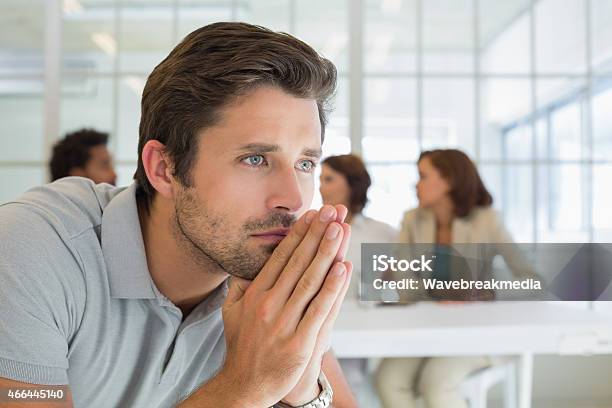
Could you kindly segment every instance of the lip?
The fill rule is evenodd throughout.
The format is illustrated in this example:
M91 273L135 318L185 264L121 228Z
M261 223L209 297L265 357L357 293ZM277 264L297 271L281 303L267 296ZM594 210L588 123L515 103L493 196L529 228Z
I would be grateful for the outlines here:
M280 243L285 237L284 235L257 235L252 237L257 239L261 242L276 244Z
M289 228L278 228L276 229L270 230L258 233L252 234L252 236L268 236L272 235L279 236L286 236L289 232Z
M288 227L275 229L266 231L260 233L252 234L251 236L267 242L274 243L278 243L285 238L289 231Z

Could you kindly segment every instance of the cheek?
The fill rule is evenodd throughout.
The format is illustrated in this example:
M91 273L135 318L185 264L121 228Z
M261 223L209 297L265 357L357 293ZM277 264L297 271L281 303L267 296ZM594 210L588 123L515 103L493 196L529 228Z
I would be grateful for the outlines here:
M439 187L436 182L431 180L422 181L419 186L419 193L423 199L428 200L436 198L439 194Z
M230 180L211 177L211 179L196 181L196 188L198 191L198 198L205 208L216 216L224 219L231 228L237 221L246 218L245 212L250 208L254 208L256 204L255 186L250 183L236 183Z
M322 193L326 196L330 203L336 204L343 203L347 197L348 197L349 193L346 186L342 184L339 180L333 180L335 181L328 182L325 187Z
M444 195L446 191L446 186L443 180L435 180L433 183L432 181L430 195L437 198Z
M315 186L314 185L314 178L310 177L301 183L300 192L301 190L303 205L303 209L309 209L311 205L314 195ZM324 194L325 188L322 183L321 188L322 194Z
M351 193L351 189L349 185L345 183L344 188L344 194L345 198L350 199Z
M331 181L326 184L325 192L330 196L336 196L338 191L338 183L335 181Z

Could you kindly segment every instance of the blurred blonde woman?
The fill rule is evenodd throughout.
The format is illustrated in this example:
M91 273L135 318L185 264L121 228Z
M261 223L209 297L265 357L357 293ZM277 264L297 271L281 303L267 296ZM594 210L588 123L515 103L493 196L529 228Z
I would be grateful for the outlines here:
M399 241L403 243L433 243L441 245L450 245L456 243L513 243L512 239L495 210L491 208L493 200L483 183L476 167L465 153L454 149L423 151L418 161L419 180L415 188L420 206L406 213L402 223ZM467 408L467 404L459 391L459 387L465 378L472 373L495 363L492 358L485 356L468 356L462 357L408 358L384 359L379 367L376 378L376 386L384 408L414 408L416 396L420 394L428 408ZM537 276L523 257L509 247L500 253L515 277L524 278Z

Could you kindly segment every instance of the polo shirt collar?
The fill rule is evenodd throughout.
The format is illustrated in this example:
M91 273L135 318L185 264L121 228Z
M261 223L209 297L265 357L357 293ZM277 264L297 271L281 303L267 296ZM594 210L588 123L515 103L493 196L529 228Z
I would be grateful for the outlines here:
M156 297L147 263L145 248L140 225L136 200L136 182L115 196L104 209L101 228L101 245L108 272L111 297L116 298L139 299L152 299Z

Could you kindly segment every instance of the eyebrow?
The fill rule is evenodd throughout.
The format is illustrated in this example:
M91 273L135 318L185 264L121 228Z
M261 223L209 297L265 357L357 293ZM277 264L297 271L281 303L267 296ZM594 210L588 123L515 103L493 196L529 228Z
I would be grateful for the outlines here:
M242 146L237 149L237 152L251 152L260 154L265 153L276 152L281 150L279 146L275 144L255 143L251 143ZM304 148L301 153L302 155L318 159L322 156L322 150L319 148Z

